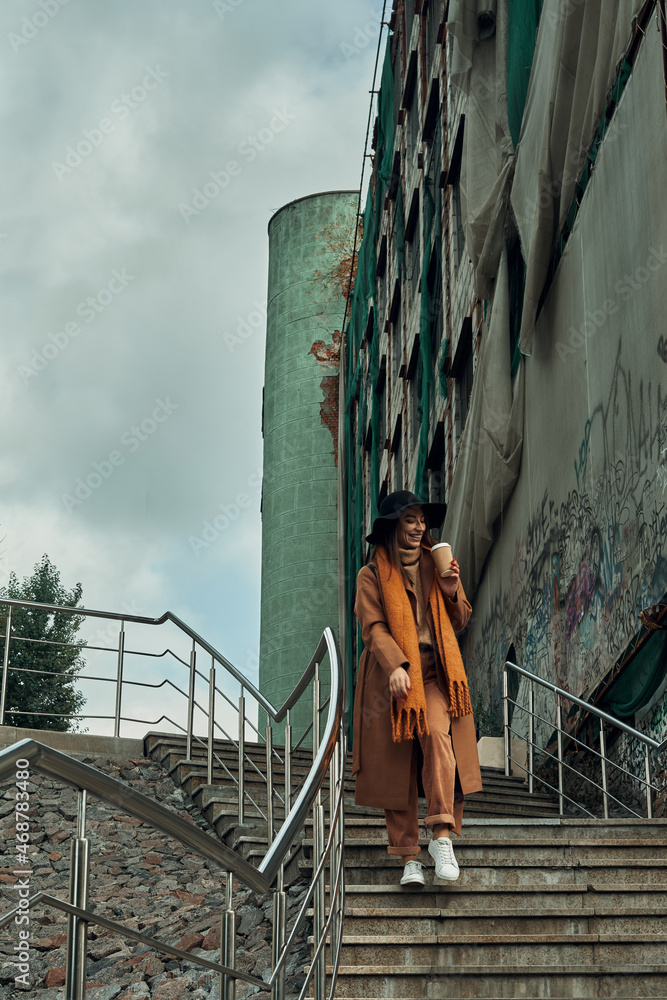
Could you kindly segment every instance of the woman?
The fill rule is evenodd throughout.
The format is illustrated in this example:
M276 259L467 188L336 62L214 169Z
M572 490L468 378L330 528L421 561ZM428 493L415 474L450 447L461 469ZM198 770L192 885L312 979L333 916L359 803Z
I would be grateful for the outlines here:
M435 572L427 526L440 527L446 508L444 504L422 504L413 493L399 490L385 498L367 541L373 545L370 564L359 570L355 611L361 625L364 646L355 693L353 771L356 775L356 803L385 809L389 854L398 857L405 865L400 885L424 885L418 836L418 762L420 747L423 755L422 780L428 806L425 824L433 831L428 850L435 861L436 877L456 881L459 873L449 832L461 833L463 795L482 790L469 690L455 634L464 628L473 612L460 583L458 563L453 558L450 575L444 578Z

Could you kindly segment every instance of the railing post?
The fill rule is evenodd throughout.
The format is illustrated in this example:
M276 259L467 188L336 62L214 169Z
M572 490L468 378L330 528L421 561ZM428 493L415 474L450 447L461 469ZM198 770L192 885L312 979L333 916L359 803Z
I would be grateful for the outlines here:
M651 779L650 753L648 744L645 744L645 768L646 784L647 814L648 820L653 818L652 800Z
M71 844L69 902L82 909L86 909L88 900L89 849L89 841L85 834L87 794L85 789L78 790L76 837L72 838ZM65 1000L84 1000L86 989L86 950L87 922L74 915L68 915L68 928L66 966Z
M607 769L606 748L606 742L604 732L604 723L600 719L600 736L601 774L603 794L603 802L604 818L609 819L608 796Z
M319 748L320 736L320 687L319 668L320 664L316 662L313 684L313 761Z
M503 672L503 712L504 734L505 775L509 777L511 773L510 752L509 714L509 693L508 672L506 666Z
M317 881L314 892L313 905L313 928L314 946L317 947L321 939L325 923L325 901L324 868ZM313 808L313 871L319 866L324 850L324 808L321 802L321 793L318 792L317 800ZM314 1000L324 1000L326 987L326 948L322 948L316 962L314 977Z
M284 890L283 876L284 872L281 865L278 877L276 889L273 894L273 900L272 915L273 919L272 942L272 968L275 969L285 944L286 936L286 894ZM284 961L275 979L271 990L272 1000L284 1000L285 990L285 964Z
M324 850L324 809L322 802L321 791L318 791L313 808L313 872L319 866ZM323 934L325 922L325 886L323 870L315 886L313 900L313 929L314 945L316 949ZM313 687L313 760L317 756L320 740L320 692L319 663L316 663ZM322 948L316 961L314 973L314 1000L325 1000L326 984L326 948Z
M229 870L226 874L225 893L225 909L222 914L221 919L220 946L220 964L235 969L235 925L236 915L233 908L233 876ZM220 1000L235 1000L236 980L227 974L220 973Z
M190 656L190 671L189 680L188 703L187 735L186 746L186 756L187 760L192 760L192 754L193 730L194 710L196 669L196 655L195 642L194 639Z
M119 737L120 733L120 728L121 706L124 659L124 644L125 640L124 621L121 621L119 636L118 658L117 665L116 692L114 723L114 737Z
M0 725L5 725L5 711L7 690L9 662L9 650L11 634L11 618L12 608L10 604L7 611L3 663L3 668L2 685L0 697Z
M560 695L557 695L557 735L558 757L558 780L559 802L559 813L562 817L564 813L563 780L563 757L562 704Z
M245 707L244 688L241 687L239 699L238 751L238 820L239 824L244 824L244 812L245 803L244 780L245 734Z
M266 761L267 783L267 843L269 847L272 845L274 837L273 802L273 744L272 727L269 722L266 731Z
M535 734L534 719L535 705L534 686L531 680L529 690L529 736L528 755L529 771L528 778L530 795L534 792L534 748Z
M340 928L340 913L338 905L338 900L333 898L333 894L339 860L340 842L340 826L337 819L334 819L339 787L344 778L340 764L339 752L339 746L335 746L330 765L329 824L329 830L333 832L329 866L330 900L330 908L334 908L334 914L331 921L330 945L331 949L331 965L334 966ZM340 739L342 734L338 733ZM342 743L340 748L342 752Z
M344 868L345 832L345 782L347 729L344 717L341 723L340 740L340 761L341 803L338 818L338 840L339 862L343 865L341 879L341 890L339 896L338 908L339 940L342 939L344 923L344 893L345 875Z
M291 764L292 742L292 728L290 718L290 710L287 710L286 715L284 757L284 781L285 789L284 793L285 803L285 820L291 808Z
M209 694L208 717L208 742L207 765L207 785L213 785L213 764L214 742L214 723L215 701L215 683L216 675L214 658L212 656L209 678Z
M272 964L274 971L286 942L286 894L284 890L284 867L282 863L277 876L277 884L273 896ZM285 797L284 818L285 822L291 809L291 734L290 711L287 709L285 728L284 761ZM284 1000L285 988L285 964L284 962L272 986L272 1000ZM267 735L267 754L270 740L268 726Z

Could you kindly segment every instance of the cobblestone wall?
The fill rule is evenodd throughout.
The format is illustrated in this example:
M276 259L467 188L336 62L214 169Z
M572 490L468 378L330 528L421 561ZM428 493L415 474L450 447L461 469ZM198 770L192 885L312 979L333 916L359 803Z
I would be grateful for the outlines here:
M218 961L220 915L224 907L224 876L218 867L189 853L181 844L96 799L89 798L86 822L91 851L90 908L98 913L195 955ZM89 925L87 1000L169 1000L186 996L203 1000L218 1000L218 976L193 965L175 960L94 925ZM41 890L63 899L68 899L70 839L75 830L76 790L35 773L27 786L30 794L30 895ZM67 917L57 910L39 903L30 913L29 986L16 985L15 946L18 942L18 927L11 925L0 935L0 998L31 996L44 1000L62 998L65 973ZM237 969L268 980L271 964L271 895L260 896L240 886L233 899L237 917ZM211 834L208 824L162 768L145 758L115 762L104 758L82 758L90 764L146 794ZM0 836L3 846L0 874L0 914L17 905L15 865L15 785L6 783L0 791ZM311 952L306 940L311 928L307 920L299 946L289 959L286 988L288 995L298 993ZM288 889L288 926L303 899L306 885L295 883ZM239 1000L252 996L268 999L270 993L240 982L236 985Z

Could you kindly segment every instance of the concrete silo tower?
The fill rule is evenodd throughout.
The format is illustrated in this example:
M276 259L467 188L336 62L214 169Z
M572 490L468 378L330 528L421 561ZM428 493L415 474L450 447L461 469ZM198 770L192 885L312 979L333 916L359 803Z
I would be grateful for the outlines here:
M269 222L269 268L264 403L263 407L264 469L262 505L262 575L261 586L260 689L276 706L282 703L307 665L325 626L338 627L337 435L338 431L338 384L340 341L351 262L357 206L357 191L321 193L293 201L279 210ZM313 717L305 704L292 713L295 740L299 738Z

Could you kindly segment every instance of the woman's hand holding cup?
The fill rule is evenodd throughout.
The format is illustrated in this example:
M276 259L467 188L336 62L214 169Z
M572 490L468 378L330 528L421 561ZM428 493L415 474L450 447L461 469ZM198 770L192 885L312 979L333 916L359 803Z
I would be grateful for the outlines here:
M446 595L451 598L455 597L458 588L460 575L459 566L457 561L453 556L450 543L436 543L431 550L431 555L435 564L437 572L440 578L440 584L441 588Z
M449 598L455 598L460 579L460 573L459 564L453 556L448 575L441 578L440 584L443 591Z

